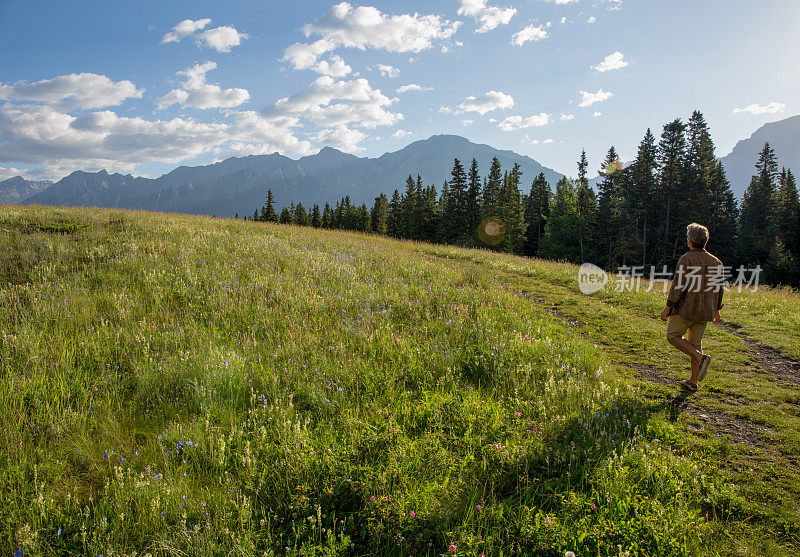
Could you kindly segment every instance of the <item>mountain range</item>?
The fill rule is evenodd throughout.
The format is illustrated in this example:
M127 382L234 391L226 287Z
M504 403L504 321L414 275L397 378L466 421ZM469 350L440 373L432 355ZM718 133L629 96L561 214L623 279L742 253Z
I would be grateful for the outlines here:
M425 184L435 184L439 192L443 182L450 178L454 158L459 158L467 169L473 157L477 159L481 174L486 175L493 157L497 157L505 170L517 163L521 165L525 185L542 171L552 187L563 175L530 158L508 150L500 150L453 135L436 135L427 139L414 142L402 149L375 158L359 157L326 146L316 154L296 159L277 154L234 157L209 165L192 167L182 166L156 179L100 171L94 173L76 171L56 182L26 180L19 176L0 182L0 203L13 203L127 208L224 216L249 215L264 203L267 188L272 189L278 210L292 202L302 202L308 209L315 203L335 202L347 194L354 204L366 203L369 207L381 192L390 197L395 189L404 190L407 176L420 174ZM754 172L758 153L767 140L776 151L779 164L800 173L800 115L760 126L750 137L738 142L731 153L721 158L736 196L741 198Z
M267 188L271 188L278 209L293 202L302 202L308 209L315 203L336 202L347 194L354 204L366 203L370 207L381 191L390 197L396 188L403 192L408 174L420 174L425 185L433 183L440 190L442 183L450 177L454 158L459 158L467 169L472 157L476 158L482 175L487 173L493 157L497 157L504 169L509 169L518 162L527 181L542 172L552 184L563 176L529 157L471 142L463 137L451 135L438 135L411 144L400 150L376 158L358 157L327 146L316 154L295 160L277 153L228 159L211 165L192 167L182 166L156 179L109 173L104 170L94 173L76 171L47 188L20 201L26 204L117 207L198 214L214 214L218 216L249 215L265 202Z

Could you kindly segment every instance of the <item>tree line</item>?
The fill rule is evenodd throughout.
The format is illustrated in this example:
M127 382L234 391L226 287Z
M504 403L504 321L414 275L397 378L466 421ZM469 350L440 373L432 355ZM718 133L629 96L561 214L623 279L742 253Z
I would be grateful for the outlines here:
M685 228L690 221L706 225L711 233L707 249L733 268L762 266L762 278L774 284L800 285L800 201L793 171L779 167L775 153L767 142L755 162L754 173L740 204L736 200L721 164L717 159L709 127L700 111L694 111L686 123L678 118L664 125L658 140L648 128L631 163L624 165L612 145L600 166L596 193L588 181L589 164L584 150L579 157L576 178L562 177L552 188L542 172L534 177L526 193L519 164L504 170L496 157L484 178L474 157L467 168L456 158L449 178L437 193L435 185L424 185L422 177L409 175L402 190L396 188L390 198L381 192L371 207L353 204L347 195L334 204L315 205L310 209L293 202L276 214L273 193L268 189L265 206L253 213L252 220L375 233L404 239L485 248L527 256L582 263L591 262L613 271L622 266L672 267L686 248Z

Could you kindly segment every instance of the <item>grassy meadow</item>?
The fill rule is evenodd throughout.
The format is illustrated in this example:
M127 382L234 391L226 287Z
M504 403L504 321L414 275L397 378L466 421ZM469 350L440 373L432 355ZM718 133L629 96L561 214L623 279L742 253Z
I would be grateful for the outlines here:
M661 291L578 293L575 266L475 250L400 241L362 234L201 217L109 210L0 206L0 554L49 555L450 555L469 556L548 555L794 555L800 548L800 382L772 374L741 336L794 360L800 359L800 294L778 288L727 294L723 317L735 330L710 327L704 347L715 357L699 392L687 400L676 398L678 380L687 376L688 361L664 341L665 325L657 319L666 295Z

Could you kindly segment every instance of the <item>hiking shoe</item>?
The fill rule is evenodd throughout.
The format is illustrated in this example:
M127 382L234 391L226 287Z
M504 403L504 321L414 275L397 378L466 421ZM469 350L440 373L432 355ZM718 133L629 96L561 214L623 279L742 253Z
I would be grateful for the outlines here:
M710 363L711 359L710 355L705 354L702 359L699 365L699 369L698 382L703 380L707 373Z
M680 384L683 389L689 392L696 392L698 388L697 384L692 383L688 380L683 380Z

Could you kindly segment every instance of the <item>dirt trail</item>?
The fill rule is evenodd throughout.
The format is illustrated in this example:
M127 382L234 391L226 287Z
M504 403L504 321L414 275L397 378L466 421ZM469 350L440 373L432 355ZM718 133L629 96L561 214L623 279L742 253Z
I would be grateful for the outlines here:
M757 365L755 371L770 375L782 382L790 384L795 387L800 387L800 362L781 354L778 350L754 341L741 333L739 326L731 323L720 322L716 326L726 332L740 338L751 352Z

